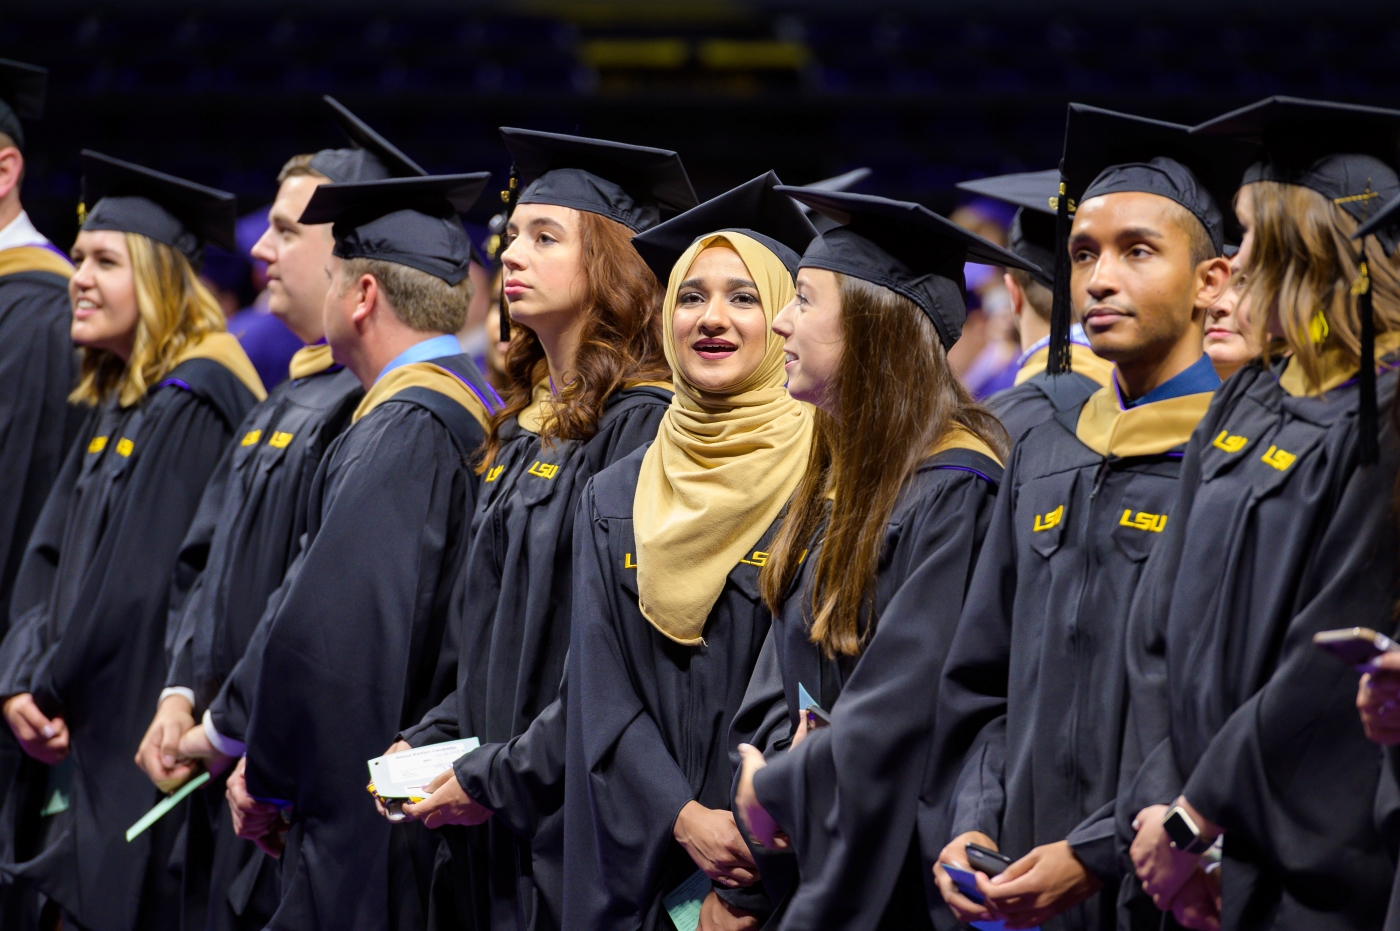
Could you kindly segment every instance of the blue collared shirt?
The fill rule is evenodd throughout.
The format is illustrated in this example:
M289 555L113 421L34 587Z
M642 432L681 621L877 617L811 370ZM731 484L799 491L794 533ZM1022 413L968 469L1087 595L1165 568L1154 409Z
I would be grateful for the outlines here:
M1121 405L1126 409L1182 396L1217 390L1222 383L1215 370L1209 356L1202 355L1195 363L1150 391L1137 400L1129 402L1122 399L1121 388L1118 392Z
M387 364L376 379L376 382L394 369L412 363L429 361L462 353L461 345L455 335L445 334L427 339L410 347L402 352Z
M1045 336L1023 351L1015 362L1014 368L1018 370L1037 352L1049 346L1050 336ZM1080 324L1073 324L1070 333L1070 340L1072 344L1089 347L1090 344L1084 331Z

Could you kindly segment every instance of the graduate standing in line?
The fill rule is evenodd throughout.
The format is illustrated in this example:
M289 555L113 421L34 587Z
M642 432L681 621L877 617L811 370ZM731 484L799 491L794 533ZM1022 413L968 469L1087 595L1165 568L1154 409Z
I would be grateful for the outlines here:
M504 410L493 419L484 462L482 499L473 540L454 598L450 632L458 648L456 690L392 749L476 736L483 746L460 760L429 798L406 811L443 832L451 857L434 879L434 917L439 927L476 926L522 930L559 928L561 910L563 713L558 698L569 643L574 519L582 489L592 476L652 439L672 396L661 341L660 286L628 240L696 201L680 158L672 151L517 129L501 130L515 162L519 196L507 226L501 260L513 339L505 361L511 379ZM485 816L480 804L498 814L485 828L469 827Z
M0 59L0 397L5 401L0 424L0 587L0 637L8 626L11 592L29 536L81 422L81 409L67 402L76 377L75 357L69 332L72 317L67 284L74 271L70 260L33 227L21 204L21 182L25 169L23 120L37 120L42 114L47 78L46 69ZM33 922L37 904L31 892L21 889L10 895L11 885L0 875L0 925L18 927ZM0 807L26 756L7 729L0 733ZM19 826L0 830L0 837L14 837ZM0 860L15 860L14 852L0 849Z
M1245 232L1239 252L1257 340L1281 333L1289 355L1265 358L1240 369L1217 395L1186 452L1172 523L1148 566L1128 649L1137 750L1119 816L1143 890L1180 915L1213 911L1212 893L1201 878L1201 856L1223 832L1220 928L1363 929L1382 924L1395 867L1373 817L1381 760L1356 717L1356 673L1309 642L1317 631L1351 625L1390 629L1397 597L1397 546L1392 497L1400 455L1391 417L1400 337L1400 270L1393 227L1384 226L1357 240L1358 226L1400 197L1400 111L1271 97L1198 126L1193 132L1215 143L1238 138L1258 145L1258 160L1244 174L1235 209Z
M1051 379L1045 372L1049 355L1051 307L1053 303L1056 207L1060 173L1056 170L990 177L958 184L960 189L1017 205L1008 237L1008 250L1037 267L1037 271L1009 267L1003 278L1016 316L1022 350L1017 362L1015 384L986 398L985 404L1007 429L1013 443L1034 426L1050 419L1056 410L1055 403L1063 392L1068 402L1080 393L1064 391L1070 386L1105 387L1112 381L1112 363L1095 355L1079 322L1072 326L1070 336L1073 370L1066 378Z
M773 192L770 175L674 220L647 236L654 245L672 250L688 242L670 273L663 310L666 354L677 393L653 443L595 477L584 492L576 525L574 614L568 673L563 928L664 930L680 901L700 907L700 926L754 928L768 907L751 855L729 811L732 781L727 732L769 628L770 615L760 596L759 575L782 511L807 462L812 432L812 412L786 393L782 341L771 330L772 317L792 299L796 261L815 231L792 201Z
M743 760L736 791L736 814L747 833L767 850L793 849L802 881L794 891L779 889L769 856L759 860L770 896L788 898L781 929L904 928L932 927L916 824L936 709L928 683L937 681L990 516L1008 440L994 416L974 403L948 367L946 352L958 339L966 312L962 272L965 261L1029 270L1033 265L911 202L782 188L802 202L848 222L815 240L802 259L794 299L773 324L784 342L789 391L818 408L816 438L806 470L763 572L764 597L774 613L773 625L733 729Z
M461 565L479 482L473 468L488 419L500 404L456 339L471 298L469 241L457 215L474 203L490 176L482 173L319 185L298 222L335 224L323 323L333 358L354 373L367 392L346 430L330 445L310 486L305 542L243 661L261 663L249 705L245 758L228 779L238 834L277 851L286 824L279 905L267 927L303 931L422 927L427 907L414 870L413 848L429 839L400 831L394 839L365 794L366 762L441 699L435 675L451 589Z
M1217 202L1231 191L1228 145L1205 146L1182 127L1071 103L1066 131L1054 308L1049 377L1069 367L1067 334L1073 299L1095 353L1115 363L1114 383L1058 408L1051 420L1028 431L1014 450L942 678L935 764L940 790L951 794L947 845L934 868L943 897L962 921L1005 918L1014 927L1112 930L1122 870L1113 816L1128 694L1122 654L1128 608L1147 556L1170 524L1180 455L1220 382L1201 345L1205 313L1230 283L1229 263L1222 255L1226 223ZM999 877L977 881L986 906L961 893L941 864L969 865L964 845L973 842L1016 859ZM1153 927L1162 919L1156 913L1141 918ZM1066 199L1077 206L1070 226Z
M179 928L179 881L166 871L179 820L173 817L127 844L123 835L162 795L130 761L166 676L164 644L172 572L203 491L239 422L265 393L250 361L225 327L217 301L195 277L205 242L234 249L234 196L90 152L83 152L83 198L91 204L72 250L78 269L70 283L73 339L81 348L81 379L72 397L92 410L45 505L17 582L9 632L0 648L0 689L7 723L29 755L39 762L8 801L53 813L41 850L0 864L7 874L36 887L60 911L64 927L121 930Z
M138 751L136 760L159 787L168 792L195 774L198 758L210 761L213 769L243 754L249 685L257 670L248 668L220 695L298 549L306 524L305 503L308 487L327 448L347 424L364 391L355 374L332 360L322 320L333 240L330 224L304 225L297 221L319 184L421 175L425 172L336 101L325 100L353 146L296 156L283 167L267 230L253 248L253 256L267 263L269 310L307 345L293 357L288 378L248 415L206 489L199 510L181 548L167 638L170 666L160 704ZM276 905L276 872L254 844L235 837L221 777L194 794L182 858L186 927L261 929Z

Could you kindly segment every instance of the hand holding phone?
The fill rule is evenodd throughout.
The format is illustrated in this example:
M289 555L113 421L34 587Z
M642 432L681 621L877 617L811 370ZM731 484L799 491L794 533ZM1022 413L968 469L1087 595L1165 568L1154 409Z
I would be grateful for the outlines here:
M972 869L979 871L990 877L999 875L1013 862L1011 858L999 852L977 844L969 842L964 845L965 854Z
M1400 651L1400 645L1387 636L1369 628L1355 627L1320 632L1314 635L1313 641L1315 646L1333 655L1362 672L1371 671L1371 665L1375 659L1387 652Z

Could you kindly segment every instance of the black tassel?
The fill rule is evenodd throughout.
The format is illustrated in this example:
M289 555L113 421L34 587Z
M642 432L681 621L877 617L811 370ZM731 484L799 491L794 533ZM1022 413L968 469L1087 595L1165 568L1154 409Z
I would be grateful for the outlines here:
M1359 400L1359 458L1362 465L1376 464L1379 458L1378 437L1378 407L1376 383L1375 337L1371 287L1364 241L1361 246L1360 274L1352 286L1352 293L1357 297L1357 308L1360 325L1360 369L1358 374Z
M1050 318L1051 330L1046 371L1052 376L1072 372L1072 353L1070 335L1072 321L1070 283L1070 262L1068 252L1070 225L1070 206L1062 161L1060 166L1061 180L1056 207L1054 280L1052 309Z
M499 342L509 342L511 338L511 325L508 301L504 293L505 270L504 265L500 260L500 255L506 250L503 244L496 255L502 277L502 289L499 299ZM507 190L500 193L505 204L505 221L503 225L501 235L504 243L505 231L520 194L518 168L513 164L511 168Z

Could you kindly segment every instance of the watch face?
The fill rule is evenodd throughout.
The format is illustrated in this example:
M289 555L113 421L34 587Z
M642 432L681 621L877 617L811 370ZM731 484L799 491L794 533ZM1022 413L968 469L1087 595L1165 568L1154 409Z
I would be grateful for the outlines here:
M1179 849L1185 850L1197 841L1197 835L1192 829L1186 817L1178 810L1173 810L1164 821L1163 828L1174 845Z

